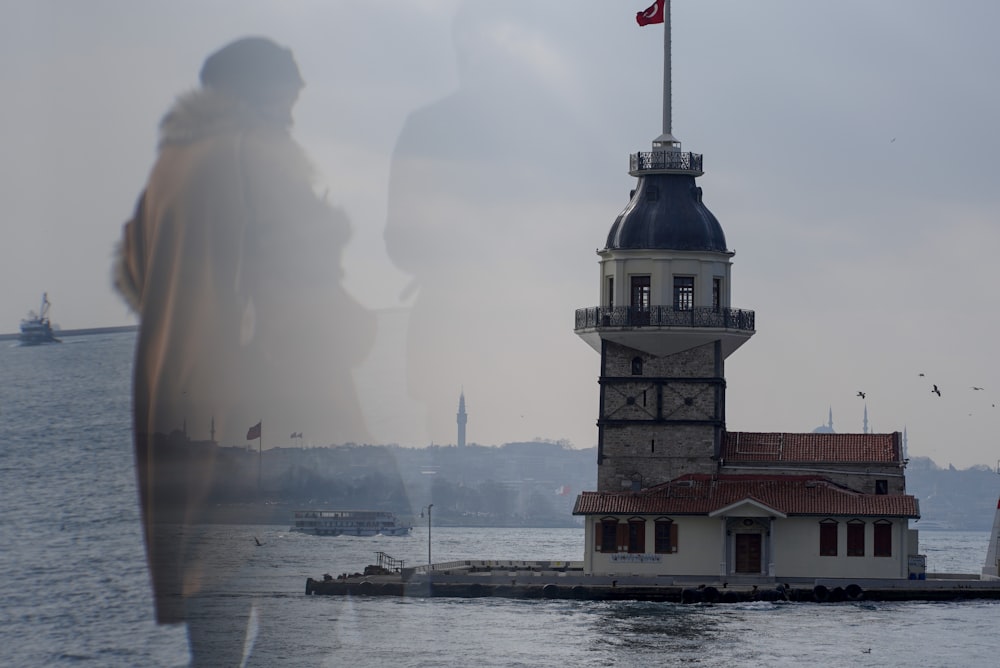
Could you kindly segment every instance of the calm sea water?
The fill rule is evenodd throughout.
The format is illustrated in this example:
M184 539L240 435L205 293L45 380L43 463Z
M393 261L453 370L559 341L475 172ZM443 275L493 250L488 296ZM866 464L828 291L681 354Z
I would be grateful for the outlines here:
M380 549L413 565L427 560L427 528L419 526L409 538L318 538L293 534L278 526L218 526L205 528L252 546L255 535L264 544L235 566L229 596L255 609L251 628L256 631L249 666L643 666L654 665L996 666L995 632L1000 626L1000 602L813 605L761 603L708 607L665 604L487 599L436 599L352 598L304 596L305 577L363 569ZM62 345L39 348L0 347L0 666L184 666L189 661L185 631L154 624L137 511L129 426L129 392L133 334L69 338ZM433 561L473 558L579 560L582 556L582 529L432 529ZM989 534L976 532L923 532L921 538L931 571L977 573L982 566Z

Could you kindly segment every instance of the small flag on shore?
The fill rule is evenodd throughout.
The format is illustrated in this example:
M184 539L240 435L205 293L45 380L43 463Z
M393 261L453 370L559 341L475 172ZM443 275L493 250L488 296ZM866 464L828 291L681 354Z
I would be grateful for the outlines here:
M636 20L639 26L664 23L664 0L656 0L656 2L647 9L636 14Z
M256 439L261 437L261 422L259 422L248 429L246 437L247 440L251 440Z

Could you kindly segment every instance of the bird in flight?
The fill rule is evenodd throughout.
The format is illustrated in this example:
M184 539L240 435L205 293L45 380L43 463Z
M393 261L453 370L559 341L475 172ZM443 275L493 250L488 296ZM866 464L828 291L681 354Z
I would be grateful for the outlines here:
M862 391L858 391L856 396L857 396L863 399L866 398L866 393Z
M974 386L973 385L971 389L976 390L981 390L985 389L982 387Z
M933 386L932 393L933 393L937 394L940 398L941 394L941 393L937 385L935 383Z
M919 377L923 377L926 375L923 373L919 373L918 375Z

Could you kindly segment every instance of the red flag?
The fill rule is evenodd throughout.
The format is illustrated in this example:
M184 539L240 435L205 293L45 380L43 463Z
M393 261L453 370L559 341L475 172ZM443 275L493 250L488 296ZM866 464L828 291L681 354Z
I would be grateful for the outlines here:
M659 24L664 22L664 0L656 0L655 3L645 10L636 14L636 20L639 26L643 26L653 24Z
M257 424L249 428L246 437L247 440L251 440L256 439L261 437L261 422L258 422Z

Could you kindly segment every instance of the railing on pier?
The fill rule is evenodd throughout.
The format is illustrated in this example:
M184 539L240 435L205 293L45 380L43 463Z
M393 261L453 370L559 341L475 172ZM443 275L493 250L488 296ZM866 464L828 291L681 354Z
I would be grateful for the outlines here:
M654 170L673 170L693 172L700 174L703 172L703 155L694 153L677 151L649 151L645 152L641 151L630 155L630 173Z
M680 327L721 328L755 332L755 311L728 308L698 307L684 309L661 305L644 308L626 306L581 308L575 311L575 330L580 330L605 327Z
M394 558L384 552L380 551L376 553L377 559L376 565L384 570L392 572L401 572L405 565L405 560L397 559Z

